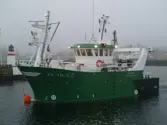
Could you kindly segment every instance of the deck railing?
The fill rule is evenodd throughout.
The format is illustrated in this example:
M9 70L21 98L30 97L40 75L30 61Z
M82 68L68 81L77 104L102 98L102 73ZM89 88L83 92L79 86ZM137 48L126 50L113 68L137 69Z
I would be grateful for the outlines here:
M133 68L134 64L135 63L119 63L105 64L101 67L97 67L96 64L89 64L79 63L69 62L65 62L58 60L53 60L49 66L48 66L45 61L44 65L38 65L41 67L55 68L62 69L77 71L85 71L94 72L92 71L96 72L100 72L102 68L105 69L107 69L111 71L115 71L126 70L130 68ZM17 65L28 66L34 66L35 62L35 61L28 62L30 61L28 60L18 60L17 63Z

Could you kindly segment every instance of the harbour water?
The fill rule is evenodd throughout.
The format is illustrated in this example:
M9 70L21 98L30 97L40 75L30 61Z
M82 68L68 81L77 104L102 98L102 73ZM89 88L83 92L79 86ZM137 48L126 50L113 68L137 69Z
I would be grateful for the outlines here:
M154 97L141 100L121 100L99 104L71 105L73 104L66 105L44 104L24 104L23 99L23 94L26 93L33 97L33 93L28 83L26 82L19 82L12 84L1 84L0 87L0 125L167 125L167 119L166 121L167 111L166 107L167 103L167 67L153 67L149 66L151 67L146 67L145 72L152 72L152 75L160 77L160 93L158 97ZM39 85L40 88L40 82Z

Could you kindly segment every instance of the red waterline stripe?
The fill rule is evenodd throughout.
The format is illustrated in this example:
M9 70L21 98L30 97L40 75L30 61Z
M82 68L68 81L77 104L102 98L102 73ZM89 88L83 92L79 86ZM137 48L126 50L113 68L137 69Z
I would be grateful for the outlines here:
M7 55L9 56L15 56L17 54L11 53L9 54Z

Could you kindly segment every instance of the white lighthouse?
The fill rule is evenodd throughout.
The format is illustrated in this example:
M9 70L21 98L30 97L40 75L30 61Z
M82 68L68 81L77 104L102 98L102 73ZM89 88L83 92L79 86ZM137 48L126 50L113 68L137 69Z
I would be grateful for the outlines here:
M7 63L9 65L15 66L16 60L16 54L14 48L15 47L11 44L10 46L9 44L8 50Z
M13 45L11 45L13 44L9 45L8 49L7 62L8 65L12 65L13 71L13 80L20 80L24 79L21 72L19 70L16 65L16 55L15 50Z

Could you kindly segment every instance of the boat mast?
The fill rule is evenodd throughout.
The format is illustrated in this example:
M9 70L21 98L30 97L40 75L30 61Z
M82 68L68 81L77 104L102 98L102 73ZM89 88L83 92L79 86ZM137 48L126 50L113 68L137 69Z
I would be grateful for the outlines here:
M43 63L44 60L45 48L47 42L48 34L48 28L50 16L50 11L47 11L47 13L45 17L46 17L46 20L45 31L43 44L41 52L41 62Z
M118 45L117 36L116 30L114 30L113 35L114 46L117 45Z
M41 50L40 47L42 43L39 41L39 38L37 38L38 33L34 31L35 32L31 31L31 34L33 38L32 39L33 42L31 42L30 41L29 46L36 46L36 51L35 52L29 61L29 65L36 54L36 58L35 61L34 66L38 66L39 62L41 59L40 58L40 54ZM34 27L38 29L41 29L43 32L45 25L42 25L38 23L41 22L45 22L43 21L28 21L30 22L34 22L34 24L32 24L32 27Z
M31 26L42 30L43 32L44 30L44 37L43 42L40 42L38 38L36 38L37 34L37 32L35 32L31 31L31 35L33 36L33 42L29 43L29 45L32 45L37 47L36 50L36 52L35 51L34 55L36 54L36 57L34 66L44 65L47 62L43 62L46 61L45 59L46 49L48 53L49 52L50 52L49 44L50 44L53 39L56 32L60 23L60 22L53 23L49 23L50 15L50 11L47 11L47 14L45 15L46 23L45 25L38 24L38 22L45 22L43 21L28 21L31 22L35 22L35 24L31 24L33 25ZM48 34L52 24L57 24L57 25L54 31L50 40L48 40ZM48 44L47 50L46 48L46 44ZM31 61L33 57L29 60Z
M0 63L2 66L2 53L0 56ZM0 38L1 36L1 27L0 29Z
M87 41L87 35L85 31L85 35L84 40Z
M104 28L106 23L104 19L103 24L101 35L101 42L103 38Z
M101 33L100 40L102 41L103 40L104 32L106 33L107 32L106 28L105 28L107 23L108 23L109 16L102 15L104 16L100 17L102 18L100 19L99 20L100 27L102 24L102 28L99 28L99 32Z

